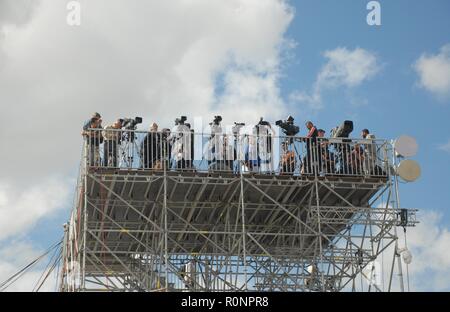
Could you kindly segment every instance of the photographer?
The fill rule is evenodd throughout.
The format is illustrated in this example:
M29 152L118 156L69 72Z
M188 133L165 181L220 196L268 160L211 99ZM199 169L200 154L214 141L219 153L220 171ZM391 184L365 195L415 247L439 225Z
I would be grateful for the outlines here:
M87 130L90 128L93 121L99 121L100 123L100 127L101 129L101 124L102 120L101 119L101 115L97 112L95 112L90 119L89 119L85 122L83 126L83 130L82 135L86 135Z
M222 116L215 116L213 122L209 123L211 131L210 137L208 143L207 159L209 168L215 170L220 170L222 166L224 158L224 151L223 136L222 129L220 124L222 120Z
M118 167L118 147L120 144L122 134L120 130L122 127L122 120L118 119L114 124L108 126L103 130L104 146L104 165L108 167Z
M191 158L191 132L189 128L185 125L186 117L182 116L179 120L178 117L175 121L175 125L171 133L167 139L171 144L171 154L172 158L175 162L175 167L178 169L185 169L190 162Z
M295 163L296 157L294 152L289 150L289 146L288 142L282 142L281 145L281 157L280 174L283 175L293 174L295 170Z
M228 171L233 171L234 169L234 161L236 158L236 151L234 147L233 137L225 134L223 136L223 141L224 161L224 165L223 170Z
M160 157L161 161L161 167L164 168L169 168L170 166L170 157L172 153L172 150L170 142L168 138L169 138L171 134L171 130L167 128L163 128L161 132L161 153Z
M330 151L329 146L329 140L325 138L325 131L322 129L318 129L318 135L317 142L318 150L319 172L322 172L324 174L335 174L335 162L334 153Z
M158 131L158 125L155 123L153 123L148 131L150 131L144 138L141 144L141 158L143 161L143 167L146 169L162 169L161 157L162 141L161 135Z
M88 156L88 162L89 166L101 166L100 150L100 144L103 143L103 137L101 131L101 119L97 118L92 118L86 130L83 131L83 134L86 139L87 148Z
M355 175L359 175L362 174L363 170L363 165L365 157L364 156L364 151L361 145L356 143L353 147L349 156L348 162L349 166L347 174Z
M367 143L363 144L364 154L365 158L364 163L364 173L367 175L379 175L384 174L378 162L377 147L375 140L376 139L375 135L370 133L368 129L363 129L361 133L362 138L368 141Z
M258 146L258 156L260 164L260 171L263 172L269 173L273 171L272 160L272 137L274 134L273 130L269 122L265 121L261 118L257 126Z
M313 168L312 164L315 163L315 158L317 158L317 141L318 133L317 129L311 121L307 121L305 125L308 130L309 130L307 135L305 139L306 143L306 155L303 160L303 164L302 173L309 174L313 174Z

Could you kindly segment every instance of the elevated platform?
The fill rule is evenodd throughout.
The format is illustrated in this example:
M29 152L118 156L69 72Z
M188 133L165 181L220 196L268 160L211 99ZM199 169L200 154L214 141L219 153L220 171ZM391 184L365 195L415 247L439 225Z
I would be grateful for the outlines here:
M87 238L87 248L99 257L107 248L125 259L132 254L148 253L150 246L154 246L161 240L164 203L164 180L167 184L168 252L172 255L225 255L234 253L233 238L241 234L242 221L241 208L242 200L244 207L245 230L256 239L247 243L247 250L256 257L269 254L274 257L294 259L312 259L318 255L318 215L314 206L322 206L320 216L323 220L320 231L324 247L349 224L355 214L366 212L369 208L369 199L387 185L388 177L329 176L325 177L258 174L243 174L244 199L240 198L241 176L226 172L219 173L189 172L165 172L150 170L132 170L99 168L89 170L87 177L87 206L89 234ZM111 258L111 266L119 259Z
M338 291L343 289L385 250L398 240L393 227L415 225L415 212L391 205L396 189L395 179L390 175L393 150L386 140L335 139L321 138L315 143L309 138L272 138L273 147L268 149L264 136L241 135L217 141L204 134L197 134L193 141L201 144L195 148L193 161L180 160L174 149L193 146L184 141L192 137L184 135L181 140L165 138L164 133L132 132L136 144L122 142L116 146L100 142L101 131L95 130L85 143L76 201L65 235L64 266L62 270L62 291L97 289L99 285L111 291L170 291L199 290L228 291L233 290ZM211 153L216 156L222 145L224 149L234 145L236 153L224 154L229 160L211 161ZM241 152L253 144L264 152L252 160ZM155 150L150 142L154 139L160 140ZM116 154L106 155L112 149Z

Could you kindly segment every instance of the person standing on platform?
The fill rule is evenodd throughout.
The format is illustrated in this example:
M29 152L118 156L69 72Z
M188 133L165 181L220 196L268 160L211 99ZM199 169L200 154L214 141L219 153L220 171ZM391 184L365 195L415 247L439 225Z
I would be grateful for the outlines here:
M120 144L122 133L120 130L122 127L122 122L119 118L114 124L108 126L103 130L104 146L104 165L108 167L117 167L118 163L118 147Z
M317 158L317 149L316 151L317 143L317 139L318 133L317 129L311 121L307 121L305 125L308 130L308 133L305 139L306 143L306 155L303 160L303 168L302 173L307 174L312 174L314 173L312 169L313 167L313 163L315 163L315 158Z

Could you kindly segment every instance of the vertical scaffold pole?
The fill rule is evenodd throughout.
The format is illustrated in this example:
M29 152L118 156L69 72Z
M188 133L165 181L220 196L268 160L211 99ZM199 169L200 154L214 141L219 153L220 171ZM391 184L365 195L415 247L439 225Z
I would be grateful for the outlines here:
M244 185L243 170L243 166L241 163L240 174L240 185L241 209L242 229L243 256L244 270L245 290L247 291L248 289L247 274L247 270L246 249L246 236L245 223L244 192L244 188L243 183Z
M168 292L168 263L169 259L168 252L168 218L167 213L168 215L167 202L167 172L166 157L168 157L168 155L164 155L164 166L163 164L164 170L164 196L163 200L164 210L164 250L165 256L164 254L165 262L165 291Z
M82 278L80 285L81 290L86 290L85 280L86 276L86 272L85 268L86 262L86 256L87 252L86 251L87 229L87 207L88 203L87 192L87 179L89 159L88 160L89 155L88 146L88 140L86 137L85 142L85 146L84 151L85 155L84 160L83 184L84 190L84 198L83 209L84 207L83 216L83 260L81 268L82 272L81 278Z
M400 284L400 288L401 292L404 292L404 284L400 254L398 252L399 248L398 247L398 240L397 225L395 225L394 228L395 241L395 245L394 258L395 256L398 264L399 275L398 273ZM395 185L396 206L396 207L399 211L400 207L399 190L398 191L399 186L398 177L395 173L394 177ZM394 159L393 162L394 166L396 165L395 158L395 151L393 154Z
M309 148L312 148L313 150L309 152L314 160L312 167L314 171L315 188L316 202L317 217L318 227L318 232L320 260L321 267L320 270L321 277L322 291L325 291L324 270L323 252L322 239L320 211L319 182L318 184L319 164L318 157L321 157L318 155L318 150L317 146L315 142L311 142Z

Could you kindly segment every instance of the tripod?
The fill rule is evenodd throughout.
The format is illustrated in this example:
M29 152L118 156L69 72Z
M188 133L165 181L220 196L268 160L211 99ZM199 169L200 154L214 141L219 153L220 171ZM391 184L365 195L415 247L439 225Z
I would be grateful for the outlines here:
M287 153L290 151L288 150L292 150L292 146L295 152L295 156L294 160L295 162L293 167L292 169L294 170L290 170L292 174L297 170L298 167L300 173L301 170L302 160L299 152L298 151L297 147L295 144L296 139L291 137L292 138L288 138L288 137L282 142L286 147L284 152ZM280 160L283 161L283 159Z
M134 138L131 139L127 138L126 140L122 140L121 145L121 163L124 167L128 168L132 168L133 167L134 159L134 154L138 152L139 150L138 146Z

